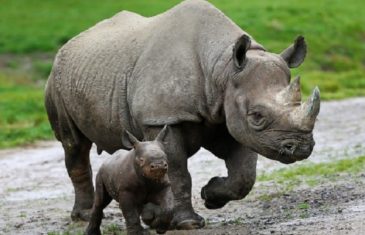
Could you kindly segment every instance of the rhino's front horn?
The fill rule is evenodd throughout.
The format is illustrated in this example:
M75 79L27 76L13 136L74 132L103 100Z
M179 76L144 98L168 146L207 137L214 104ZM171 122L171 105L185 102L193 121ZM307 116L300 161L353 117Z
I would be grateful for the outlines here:
M307 131L312 131L314 127L316 119L317 116L320 110L320 92L318 87L315 87L312 94L308 99L307 101L303 103L294 110L293 111L290 115L290 119L292 123L298 127L299 129Z
M320 110L320 91L318 87L315 87L311 96L309 97L307 102L303 104L304 106L305 116L311 123L314 122Z

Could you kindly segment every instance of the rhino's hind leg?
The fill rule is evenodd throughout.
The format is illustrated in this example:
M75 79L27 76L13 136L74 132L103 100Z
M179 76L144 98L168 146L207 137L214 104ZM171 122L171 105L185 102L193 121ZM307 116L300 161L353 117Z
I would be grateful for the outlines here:
M72 220L79 220L79 219L87 221L89 219L93 203L94 193L94 189L92 181L92 172L90 163L89 158L89 154L91 146L91 142L87 140L83 140L78 144L66 142L67 143L62 143L64 148L65 154L65 161L68 174L73 184L75 192L75 201L71 216Z
M57 139L62 143L64 150L66 167L74 187L75 193L75 203L70 217L74 220L82 219L83 220L88 220L93 203L94 191L92 180L92 173L89 158L89 152L92 144L78 129L72 120L68 115L62 100L58 98L56 104L52 98L48 88L45 103L50 123Z
M205 206L209 209L215 209L223 207L227 203L232 200L238 200L244 198L251 190L255 182L256 176L256 172L257 154L235 141L232 137L226 135L221 139L209 146L204 146L218 157L224 159L225 161L228 172L228 177L214 177L201 189L201 196L205 201Z

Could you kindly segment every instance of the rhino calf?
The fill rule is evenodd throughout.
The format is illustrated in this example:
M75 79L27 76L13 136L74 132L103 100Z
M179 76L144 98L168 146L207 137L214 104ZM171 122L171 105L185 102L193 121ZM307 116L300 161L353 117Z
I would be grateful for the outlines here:
M128 234L149 234L148 230L144 230L141 225L139 217L142 213L143 220L154 227L158 233L163 233L168 229L172 216L172 211L167 207L172 204L168 199L170 184L167 175L168 164L165 152L163 150L161 142L166 134L167 127L165 126L154 141L140 142L130 133L126 131L126 137L134 148L124 156L115 156L102 165L96 177L96 191L90 219L86 232L87 235L101 234L100 229L103 214L103 210L113 199L119 202L119 205L125 218Z

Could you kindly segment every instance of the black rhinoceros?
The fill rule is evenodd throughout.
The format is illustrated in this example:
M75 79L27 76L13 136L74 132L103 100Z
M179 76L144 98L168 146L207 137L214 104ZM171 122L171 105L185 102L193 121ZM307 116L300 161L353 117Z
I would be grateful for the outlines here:
M207 208L221 208L229 201L245 198L255 183L257 154L288 164L306 158L311 154L314 144L312 132L320 106L319 91L316 87L307 102L301 102L300 82L298 77L290 84L290 69L299 66L303 61L306 54L306 44L303 37L298 37L295 42L280 54L270 53L214 6L203 0L188 0L159 15L147 18L131 12L123 11L83 32L66 43L58 52L46 88L46 106L50 122L56 137L63 145L67 170L75 189L75 202L71 218L86 218L92 205L94 191L89 156L91 145L95 143L98 149L111 153L127 147L121 138L125 129L140 139L153 140L165 124L171 125L165 148L169 163L169 172L175 204L174 223L177 228L190 229L204 226L204 219L194 212L191 201L191 178L187 168L187 159L203 147L225 161L229 177L213 177L200 192Z

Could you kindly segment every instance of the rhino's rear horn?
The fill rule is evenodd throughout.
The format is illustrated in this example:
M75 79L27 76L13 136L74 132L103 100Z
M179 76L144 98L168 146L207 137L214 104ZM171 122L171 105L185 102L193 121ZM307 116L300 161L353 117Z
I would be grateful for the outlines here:
M242 70L244 67L246 63L246 53L248 49L249 49L251 44L251 40L249 36L247 35L242 35L236 42L233 48L233 58L234 64L237 69Z
M286 104L300 104L301 100L300 78L298 75L291 83L278 94L277 99L280 102L285 105Z
M290 84L288 88L288 98L294 103L302 102L301 101L301 95L300 80L300 76L297 76Z

